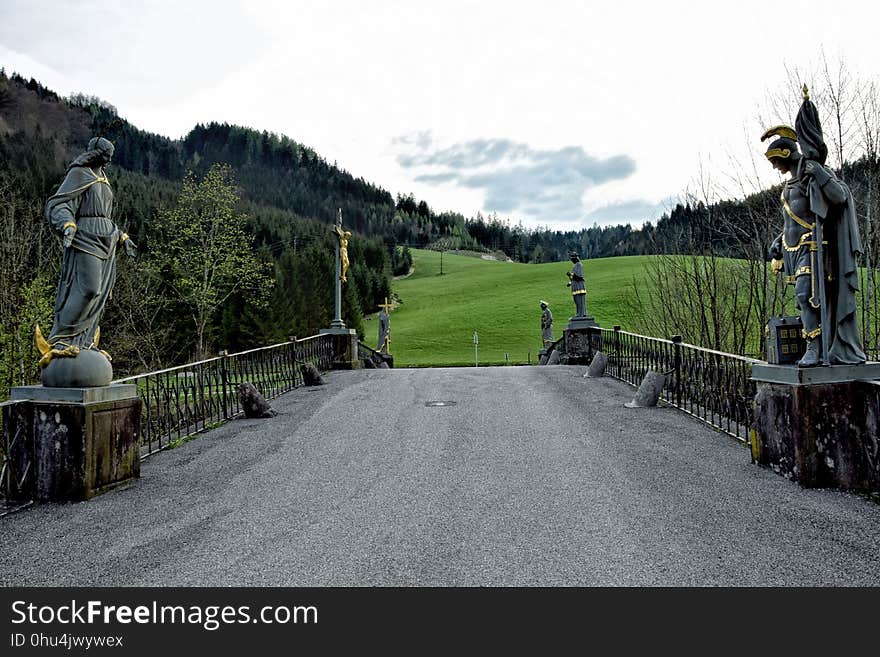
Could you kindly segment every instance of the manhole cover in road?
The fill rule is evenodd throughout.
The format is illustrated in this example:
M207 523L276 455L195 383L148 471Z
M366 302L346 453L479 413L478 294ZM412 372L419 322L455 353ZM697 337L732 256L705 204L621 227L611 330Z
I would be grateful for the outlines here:
M454 406L458 402L452 401L447 401L435 400L433 401L429 401L425 402L425 407L435 407Z

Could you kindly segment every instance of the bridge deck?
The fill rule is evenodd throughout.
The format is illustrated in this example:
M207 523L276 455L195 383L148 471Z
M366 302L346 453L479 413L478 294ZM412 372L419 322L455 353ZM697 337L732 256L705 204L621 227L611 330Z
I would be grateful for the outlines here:
M611 379L582 379L583 367L541 367L333 372L322 389L299 389L274 402L280 416L267 420L238 420L145 462L140 482L82 504L41 506L0 520L0 583L7 585L778 585L880 584L880 505L840 492L807 490L753 465L744 446L673 409L625 409L634 389ZM455 406L425 406L428 401L455 401Z

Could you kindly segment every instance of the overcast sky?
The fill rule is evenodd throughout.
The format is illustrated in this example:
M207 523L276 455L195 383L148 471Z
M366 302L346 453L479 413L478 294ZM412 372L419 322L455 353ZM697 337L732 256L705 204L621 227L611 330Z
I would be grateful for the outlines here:
M287 135L347 170L395 193L413 193L437 211L494 212L529 226L564 228L655 219L692 183L700 168L715 170L728 166L729 152L742 163L761 149L759 112L769 90L786 83L786 66L815 67L823 52L835 61L841 58L858 77L874 77L880 64L879 11L867 2L751 2L577 2L335 1L117 1L0 0L0 66L37 79L62 95L78 92L96 95L115 105L122 116L143 129L178 139L199 122L228 122ZM767 183L776 175L766 166Z

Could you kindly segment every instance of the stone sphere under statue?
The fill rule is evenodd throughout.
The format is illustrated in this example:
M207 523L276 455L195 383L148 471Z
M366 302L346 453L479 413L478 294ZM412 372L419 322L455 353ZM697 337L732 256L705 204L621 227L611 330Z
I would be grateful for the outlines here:
M42 368L41 379L42 385L48 387L90 387L109 386L113 378L113 371L111 363L99 350L82 350L74 357L54 358L46 367Z

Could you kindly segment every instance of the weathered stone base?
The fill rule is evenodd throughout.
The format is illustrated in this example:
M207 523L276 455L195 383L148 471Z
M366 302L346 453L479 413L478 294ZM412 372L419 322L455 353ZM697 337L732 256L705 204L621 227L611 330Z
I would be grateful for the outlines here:
M588 365L592 360L594 354L601 349L601 332L597 330L599 325L591 318L580 326L571 329L571 323L564 330L564 354L566 364L581 364Z
M334 355L333 364L334 369L358 369L362 366L358 356L358 344L357 333L354 329L340 328L331 328L329 329L321 329L319 334L328 334L333 336L333 351Z
M566 330L579 329L587 329L597 327L599 326L594 317L589 315L583 316L571 316L568 323L566 326Z
M53 502L85 500L138 477L140 473L141 400L136 396L121 399L87 402L22 400L4 407L4 422L10 435L15 438L10 447L10 463L15 482L10 498ZM61 388L69 397L74 393ZM32 390L22 396L34 396ZM118 391L114 390L107 396L115 396Z
M752 455L756 462L807 487L836 488L867 494L880 495L880 381L854 381L805 385L756 381L757 393L755 401L755 429L752 435Z

